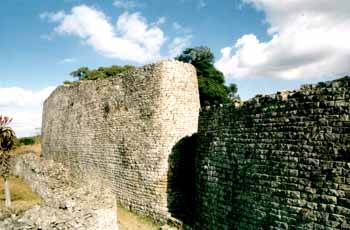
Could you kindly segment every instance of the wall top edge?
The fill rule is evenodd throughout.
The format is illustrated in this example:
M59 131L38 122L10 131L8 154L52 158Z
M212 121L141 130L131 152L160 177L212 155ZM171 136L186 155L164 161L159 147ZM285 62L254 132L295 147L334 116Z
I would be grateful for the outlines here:
M88 85L104 85L109 83L118 79L126 79L130 80L133 77L137 77L141 74L147 72L151 72L153 71L161 73L163 69L166 69L170 67L177 68L182 67L191 71L195 71L195 67L193 65L172 59L163 59L152 63L137 67L130 71L123 73L115 75L117 76L102 79L92 80L87 80L74 82L71 84L67 84L59 85L46 99L44 103L51 97L56 94L62 90L69 90ZM145 77L151 77L153 76L147 75L142 76Z
M350 88L350 76L346 76L331 81L321 82L314 84L307 84L301 85L300 89L291 90L279 91L273 94L268 94L264 95L262 94L258 94L254 97L245 101L236 102L231 104L221 104L202 107L200 111L208 111L215 110L213 111L224 109L231 109L240 110L253 107L259 107L266 106L267 103L285 103L292 102L296 100L301 98L310 96L314 93L318 91L323 90L333 91L342 88Z

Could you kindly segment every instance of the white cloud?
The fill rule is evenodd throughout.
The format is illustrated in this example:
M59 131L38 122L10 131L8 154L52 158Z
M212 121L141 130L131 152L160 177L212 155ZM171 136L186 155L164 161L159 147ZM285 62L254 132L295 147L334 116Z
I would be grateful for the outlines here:
M269 27L267 32L272 38L268 41L261 41L253 34L247 34L238 39L233 46L223 48L221 51L222 57L216 62L216 66L228 76L237 77L262 76L268 76L287 79L294 79L312 77L318 77L349 74L350 43L350 13L350 2L347 0L338 0L336 4L332 1L324 0L286 0L282 5L279 1L267 0L243 0L244 3L251 4L259 10L265 11L266 17L266 21Z
M10 124L10 125L15 132L16 136L19 137L32 136L40 134L41 123L41 119L42 115L41 110L35 111L25 111L23 110L14 112L9 110L7 110L3 113L10 117L14 119L13 120Z
M157 26L163 25L166 21L166 17L163 16L159 18L155 24Z
M45 99L48 97L55 87L48 87L38 91L27 90L22 88L16 87L9 88L0 88L0 106L1 114L8 116L13 118L11 125L18 136L28 136L33 135L37 133L37 128L41 127L42 105Z
M115 0L113 4L115 7L122 8L126 10L129 10L141 7L143 7L143 4L140 3L135 1L127 0Z
M39 15L40 19L48 21L53 23L54 22L58 22L64 18L66 16L64 11L59 11L54 13L52 12L44 12ZM40 35L40 38L44 40L51 41L54 39L54 34L52 33L48 33L50 34L44 34Z
M44 20L47 20L51 22L57 22L61 20L66 16L64 12L65 11L59 11L55 13L49 12L44 12L39 15L40 18Z
M168 45L169 55L170 57L174 57L180 54L184 49L189 47L191 43L193 37L191 33L191 29L185 27L179 23L177 22L173 22L172 25L173 30L174 30L180 35L174 38Z
M175 37L172 42L168 45L169 52L169 56L172 57L174 57L178 55L186 48L190 45L192 37L191 35L188 35L180 37Z
M191 34L192 32L191 28L187 27L184 26L177 22L173 22L172 25L173 30L174 30L179 33L187 34Z
M183 28L182 25L181 26L178 22L174 22L172 25L173 29L176 30L181 30Z
M112 25L104 14L104 13L86 5L81 5L73 8L70 14L67 14L57 22L58 26L53 30L57 33L63 35L70 35L78 37L86 44L91 46L98 52L106 57L115 58L132 61L140 63L151 61L160 57L160 49L166 40L164 33L157 25L152 24L148 24L146 19L138 12L130 14L126 12L119 16L115 26Z
M60 64L64 64L76 62L76 59L74 58L66 58L61 60L57 63Z
M138 52L140 54L135 57L135 61L142 62L160 57L159 51L161 47L164 43L166 39L163 32L159 27L155 26L150 27L147 23L146 19L142 17L140 13L136 13L130 14L125 12L118 18L116 26L118 31L121 36L122 40L131 45L129 46L137 46L137 49L134 49L134 52ZM121 58L128 54L124 54L119 57ZM132 52L132 50L126 50L126 52ZM129 59L132 60L133 56Z
M54 87L48 87L42 90L35 92L18 87L11 87L9 88L0 88L0 108L7 107L31 107L41 105L48 95L53 91Z

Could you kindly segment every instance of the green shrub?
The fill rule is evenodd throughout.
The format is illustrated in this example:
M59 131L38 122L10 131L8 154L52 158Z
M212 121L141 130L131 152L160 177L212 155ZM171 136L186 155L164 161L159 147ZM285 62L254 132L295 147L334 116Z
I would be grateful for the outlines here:
M189 48L184 50L176 59L176 60L192 64L196 68L198 80L199 88L200 100L201 106L216 104L220 104L229 103L233 101L237 101L239 97L236 95L237 91L237 87L234 83L227 87L224 83L224 74L220 71L214 66L214 55L208 47L200 46L199 47Z
M24 137L26 138L22 138L19 140L20 144L27 145L33 145L35 142L33 138Z
M17 146L24 145L31 145L40 143L41 136L33 136L31 137L27 137L19 138L15 141L15 145L19 145Z
M74 71L69 74L72 76L78 78L78 81L85 80L94 80L107 78L111 77L115 77L117 75L121 73L124 73L132 70L136 67L130 65L126 65L122 66L113 65L110 67L100 67L97 69L93 69L91 70L87 67L81 67ZM64 84L71 84L71 82L65 81Z

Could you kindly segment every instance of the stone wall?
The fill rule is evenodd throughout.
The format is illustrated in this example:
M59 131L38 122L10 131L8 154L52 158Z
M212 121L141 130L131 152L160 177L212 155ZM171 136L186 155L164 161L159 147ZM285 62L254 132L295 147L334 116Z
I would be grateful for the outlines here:
M142 67L130 73L110 79L82 82L76 85L67 85L58 87L44 103L42 148L44 157L61 161L75 170L96 173L108 180L120 203L133 211L160 219L168 219L172 215L195 229L350 229L350 81L348 77L331 82L303 86L300 90L256 97L240 106L220 106L203 109L200 114L198 134L188 137L197 132L199 105L198 86L194 67L190 65L174 61L164 61Z
M168 199L167 195L168 177L168 159L173 147L181 138L191 135L197 131L199 108L198 84L195 70L192 65L174 61L162 61L155 64L143 66L129 73L112 78L94 81L83 81L78 84L59 86L44 103L42 131L42 151L45 158L50 158L63 162L70 167L84 171L97 173L109 181L120 203L133 211L160 219L168 218Z
M259 96L237 108L230 106L202 109L200 116L198 139L199 146L196 161L196 208L197 220L196 229L350 229L350 78L344 78L336 81L314 85L305 85L298 91L280 93L268 96Z

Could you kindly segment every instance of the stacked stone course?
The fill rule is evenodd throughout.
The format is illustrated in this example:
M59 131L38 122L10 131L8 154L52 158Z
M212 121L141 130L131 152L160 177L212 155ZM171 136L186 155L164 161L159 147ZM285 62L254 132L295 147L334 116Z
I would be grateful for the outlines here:
M198 86L195 69L192 65L174 61L162 61L155 64L148 65L138 68L131 72L108 79L93 81L82 81L78 84L59 86L44 103L42 150L44 157L49 158L63 162L72 168L81 171L97 173L109 180L120 204L133 211L159 219L165 219L169 217L167 204L168 168L168 159L173 147L181 138L191 135L197 131L199 111L199 103Z
M303 86L300 90L256 97L240 106L227 105L201 109L198 122L199 102L197 78L193 66L175 61L164 61L142 67L130 73L110 79L83 82L72 86L60 86L44 103L42 148L44 157L61 161L72 168L100 175L108 179L120 203L133 211L159 219L170 218L169 209L175 211L175 217L191 217L191 228L200 230L259 229L350 229L350 78L346 77L331 82ZM193 164L195 165L194 193L191 185ZM197 132L198 126L198 134L191 138L183 139ZM185 213L180 213L183 206Z
M346 77L336 81L304 86L298 91L279 93L267 96L258 96L237 108L233 106L221 106L201 110L198 135L199 144L196 162L196 216L196 229L350 229L350 79Z

